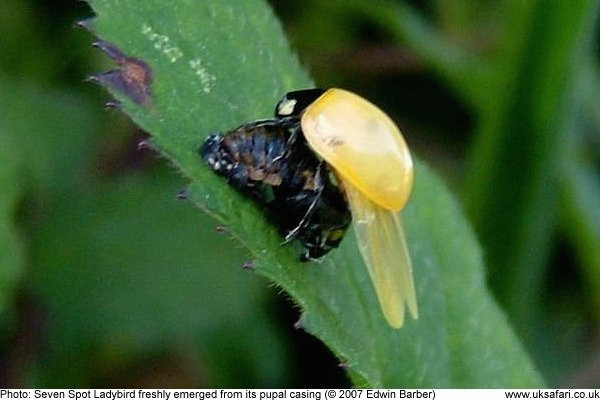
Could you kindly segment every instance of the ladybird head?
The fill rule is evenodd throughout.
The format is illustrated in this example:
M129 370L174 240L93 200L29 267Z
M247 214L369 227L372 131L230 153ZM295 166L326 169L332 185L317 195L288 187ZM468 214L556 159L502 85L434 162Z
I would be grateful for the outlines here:
M307 107L321 96L326 90L318 88L314 88L312 89L307 89L289 92L277 103L274 114L278 118L299 116Z

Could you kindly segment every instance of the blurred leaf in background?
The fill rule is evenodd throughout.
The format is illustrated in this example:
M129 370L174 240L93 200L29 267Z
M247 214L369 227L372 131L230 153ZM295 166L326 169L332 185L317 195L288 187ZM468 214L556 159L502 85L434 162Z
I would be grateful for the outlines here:
M71 28L73 21L92 15L84 4L27 0L4 0L0 6L0 226L0 360L0 384L14 386L333 386L349 384L329 353L299 332L289 334L295 311L285 310L282 324L273 319L278 313L265 281L240 268L249 256L238 241L215 232L215 221L174 197L185 184L161 160L135 148L142 136L118 114L102 112L103 93L82 83L84 76L110 67L106 58L88 48L90 36ZM466 208L483 243L489 283L551 386L596 386L600 379L592 367L600 357L597 345L600 264L599 171L600 141L597 0L558 1L327 1L271 1L296 49L320 85L348 87L377 102L400 122L410 144L463 190ZM216 13L190 14L174 23L168 6L148 21L145 38L141 26L118 26L117 19L99 21L102 32L135 32L127 37L108 37L133 49L145 49L153 36L155 59L176 49L209 55L190 64L175 64L152 87L158 98L169 98L169 112L200 108L210 115L189 112L169 124L124 102L125 109L155 135L153 141L189 175L200 175L210 188L193 184L189 193L201 199L212 187L224 189L203 203L209 211L228 209L232 235L244 232L244 224L266 234L243 243L251 249L267 248L294 268L293 250L278 248L278 238L252 206L199 166L196 151L200 136L252 119L268 116L274 101L285 90L311 83L288 53L285 39L268 9L259 1L212 8ZM416 188L416 204L407 210L411 244L417 260L423 260L421 292L441 294L427 299L421 327L431 329L429 336L410 326L402 332L401 355L423 361L422 349L435 342L447 355L425 382L416 368L383 367L376 359L356 366L354 384L369 376L363 365L388 374L370 382L391 382L392 378L434 386L492 384L492 376L524 385L541 384L484 288L477 247L451 198L423 166L418 167L424 183ZM320 269L262 270L281 279L303 299L327 291L323 278L339 279L329 262ZM328 307L301 304L315 312L302 320L337 352L366 338L341 335L329 325L317 323ZM495 364L475 357L485 348L508 349L511 359ZM486 314L479 320L458 317L468 295ZM351 264L353 242L350 238L332 259ZM445 232L436 218L447 218L455 241L443 246ZM372 302L368 294L348 298L348 310ZM349 288L363 287L361 273L345 272ZM431 198L444 199L443 211L422 206ZM435 270L448 274L447 285L436 289ZM181 93L172 92L191 71L196 73ZM486 331L494 330L469 347L469 335ZM439 255L456 261L439 270L436 264ZM177 32L177 42L163 41L161 32ZM371 341L373 348L395 338L391 335ZM456 250L466 236L468 242L460 258ZM179 131L175 144L166 127ZM214 29L192 37L185 35L205 28ZM252 83L253 96L240 83ZM467 288L456 297L451 288ZM324 304L342 292L333 291Z
M133 176L100 185L88 191L67 191L54 199L41 225L32 227L32 242L41 244L32 251L32 264L39 266L32 276L32 290L45 301L52 328L47 339L51 352L44 357L42 386L93 386L98 383L92 377L109 384L120 378L108 366L126 364L128 359L137 354L156 356L174 350L181 356L188 381L158 376L160 385L182 385L251 386L257 382L275 386L286 374L282 339L277 339L276 325L264 314L265 284L254 277L240 272L245 253L232 242L215 231L214 224L186 204L177 204L174 195L182 183L160 170L147 177ZM98 362L101 371L90 369L88 357ZM245 332L242 338L232 336L233 329ZM228 251L208 251L208 245ZM122 382L118 385L130 385L138 382ZM140 361L139 370L147 367Z

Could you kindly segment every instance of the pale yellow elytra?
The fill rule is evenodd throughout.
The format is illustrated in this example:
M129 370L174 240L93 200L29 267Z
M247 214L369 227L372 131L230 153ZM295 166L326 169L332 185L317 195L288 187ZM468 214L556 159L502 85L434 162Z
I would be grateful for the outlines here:
M346 90L333 88L326 91L306 108L301 116L302 131L311 148L333 168L346 194L353 219L353 225L360 251L364 260L385 318L392 327L399 328L403 326L406 308L414 319L418 318L418 310L410 256L399 214L405 205L412 190L414 173L411 155L400 130L387 114L365 99Z

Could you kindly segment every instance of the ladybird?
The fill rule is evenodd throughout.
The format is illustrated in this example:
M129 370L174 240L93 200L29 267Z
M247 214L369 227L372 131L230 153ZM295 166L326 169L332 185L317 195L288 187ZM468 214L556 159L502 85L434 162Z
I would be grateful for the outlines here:
M351 221L351 216L345 196L333 181L326 164L313 153L299 135L295 131L299 126L298 122L288 118L253 121L226 132L211 135L205 140L200 149L201 158L216 173L227 178L230 185L252 198L264 208L270 221L276 225L284 237L284 244L297 239L305 249L299 258L303 261L318 259L340 244Z
M412 190L414 174L412 159L406 143L400 130L382 110L360 96L345 90L333 88L328 90L318 89L308 89L288 93L276 104L275 115L281 120L296 120L301 125L299 130L311 149L332 168L346 196L354 222L353 226L359 248L372 281L385 318L392 327L399 328L403 325L406 307L414 319L419 317L411 261L401 221L400 212L405 205Z
M272 221L279 227L287 242L297 238L306 250L300 259L317 259L338 246L352 220L357 242L385 318L392 328L400 328L404 323L406 307L413 318L419 318L411 261L401 221L400 212L410 196L414 176L412 158L400 130L386 114L370 102L355 94L341 89L316 89L289 92L275 105L275 118L246 123L228 132L208 136L200 150L204 162L217 173L228 178L229 183L264 205Z

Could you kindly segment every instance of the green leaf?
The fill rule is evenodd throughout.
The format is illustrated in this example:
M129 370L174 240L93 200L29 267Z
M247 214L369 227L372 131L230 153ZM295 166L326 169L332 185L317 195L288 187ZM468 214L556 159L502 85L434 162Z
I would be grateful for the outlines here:
M155 145L177 165L190 180L189 197L202 209L227 226L232 235L251 253L258 271L290 294L303 311L302 326L325 342L348 366L356 384L373 386L446 387L522 387L543 385L540 378L485 287L479 247L457 206L445 187L422 165L418 163L415 193L405 212L405 224L413 258L420 309L420 320L407 322L402 330L393 330L384 321L352 235L321 263L300 264L294 246L279 246L282 240L252 203L238 194L201 163L196 151L204 138L213 131L229 129L240 123L269 116L278 98L288 90L309 86L310 82L289 50L281 29L264 2L250 0L234 3L183 1L177 2L95 0L91 3L98 16L92 27L100 39L113 43L129 56L146 62L152 71L151 103L145 106L138 105L119 92L115 93L127 113L141 126L152 134Z

